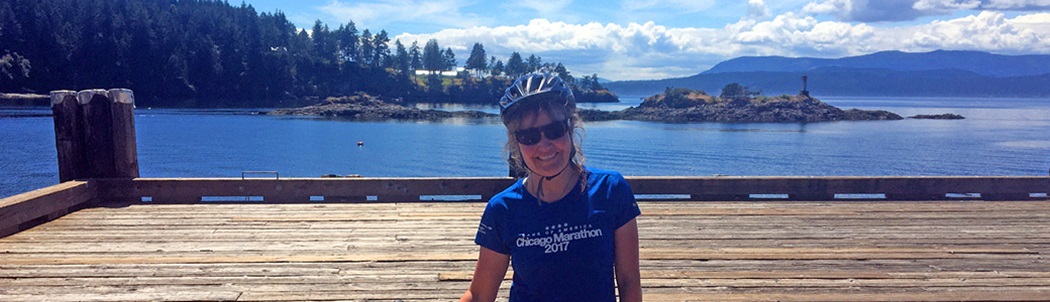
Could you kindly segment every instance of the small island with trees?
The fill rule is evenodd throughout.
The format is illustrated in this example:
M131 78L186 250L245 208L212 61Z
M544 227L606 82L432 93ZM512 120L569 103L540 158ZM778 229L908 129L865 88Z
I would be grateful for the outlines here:
M679 122L816 122L852 120L901 120L902 116L886 111L872 111L855 109L843 110L820 101L804 93L792 96L784 95L773 97L762 96L760 92L754 91L737 83L732 83L724 87L720 96L712 96L703 91L680 88L667 88L664 93L647 97L639 106L628 108L618 112L595 112L588 110L581 112L586 120L601 120L620 119L650 121Z

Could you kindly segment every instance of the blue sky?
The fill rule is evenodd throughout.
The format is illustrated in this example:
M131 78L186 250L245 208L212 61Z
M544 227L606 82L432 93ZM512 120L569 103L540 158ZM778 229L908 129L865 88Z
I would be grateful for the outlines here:
M701 72L724 60L741 56L842 57L888 50L919 52L941 49L986 51L1004 54L1050 54L1050 0L736 0L664 0L614 1L573 0L521 1L429 0L299 0L295 1L245 0L260 12L282 11L300 28L310 28L317 19L333 28L352 20L359 29L384 30L407 45L417 40L421 45L432 38L453 49L462 65L475 41L482 43L488 54L504 61L514 50L526 56L535 54L547 61L562 62L575 74L597 74L601 77L614 80L652 79L687 76Z

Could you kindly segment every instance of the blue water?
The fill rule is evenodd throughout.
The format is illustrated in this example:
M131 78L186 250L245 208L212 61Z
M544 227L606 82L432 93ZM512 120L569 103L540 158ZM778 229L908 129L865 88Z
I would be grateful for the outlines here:
M1047 175L1050 164L1050 99L824 98L825 102L842 108L883 109L903 115L953 113L964 115L966 120L929 120L871 121L794 124L661 123L628 121L595 122L586 124L584 151L588 164L617 170L627 175ZM281 177L316 177L326 174L408 177L413 176L504 176L508 173L502 150L506 132L496 120L456 120L445 122L353 122L304 117L275 117L249 114L252 110L187 110L139 108L135 114L141 177L240 177L243 171L278 171ZM33 115L50 113L48 108L0 108L0 198L55 184L58 180L52 118ZM639 103L638 97L625 97L621 104L580 105L587 108L618 110ZM443 106L447 110L479 110L495 113L495 107Z

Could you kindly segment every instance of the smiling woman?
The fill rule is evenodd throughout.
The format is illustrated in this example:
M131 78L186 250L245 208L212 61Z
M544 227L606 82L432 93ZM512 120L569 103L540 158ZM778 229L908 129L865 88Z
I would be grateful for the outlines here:
M638 234L635 218L641 214L631 189L619 172L583 167L582 129L571 89L557 76L547 73L533 73L521 77L510 86L500 101L501 117L507 129L507 149L513 162L525 171L525 177L490 199L482 216L475 239L480 248L478 259L471 285L460 301L495 301L509 266L513 263L514 273L509 295L510 301L616 301L618 288L620 301L641 301Z

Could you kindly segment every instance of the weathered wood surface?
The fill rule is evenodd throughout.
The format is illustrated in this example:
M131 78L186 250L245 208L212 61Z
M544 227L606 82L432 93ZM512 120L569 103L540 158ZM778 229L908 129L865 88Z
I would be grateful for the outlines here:
M51 93L60 183L77 179L102 178L134 178L139 177L136 140L134 124L134 100L133 91L126 89L91 89L78 91L58 90Z
M409 203L287 204L140 204L85 209L0 240L0 301L300 301L307 300L390 301L453 301L467 287L478 249L472 241L484 203ZM1045 258L1050 252L1050 201L837 202L643 202L640 222L643 285L646 301L1050 301L1050 265ZM504 283L500 301L505 301L509 281Z
M87 181L70 181L61 184L32 191L9 197L0 199L0 238L17 232L30 227L34 224L54 219L73 211L94 200L96 196L95 191Z
M50 92L52 114L55 133L59 181L64 182L87 176L87 163L84 158L84 134L81 130L83 117L79 110L76 91L64 90Z

